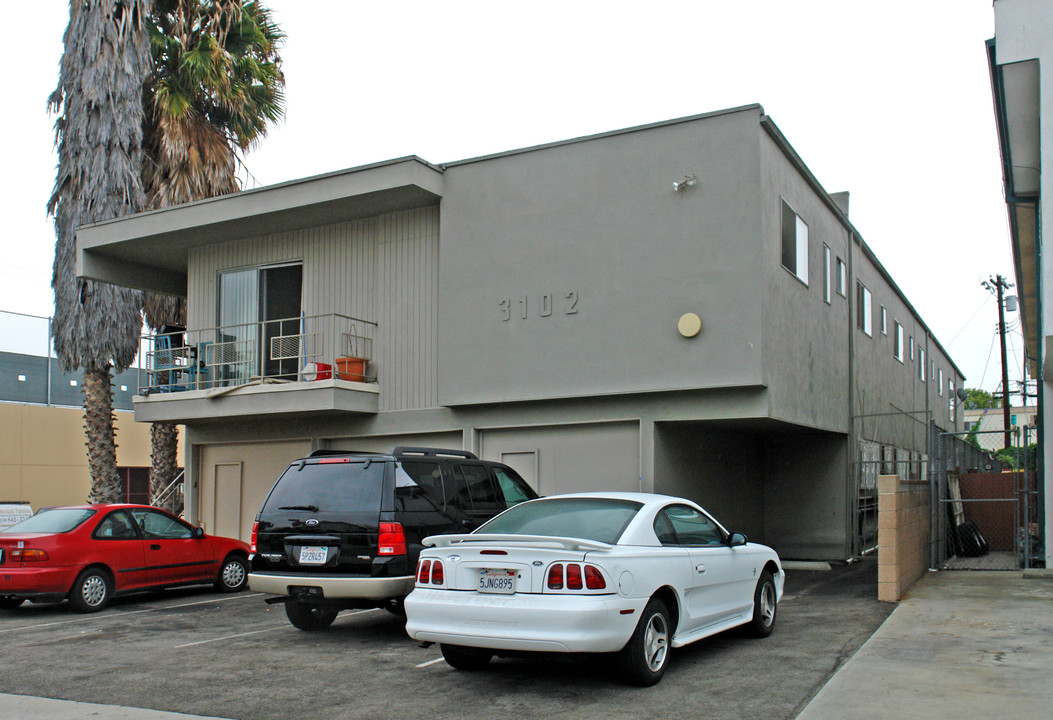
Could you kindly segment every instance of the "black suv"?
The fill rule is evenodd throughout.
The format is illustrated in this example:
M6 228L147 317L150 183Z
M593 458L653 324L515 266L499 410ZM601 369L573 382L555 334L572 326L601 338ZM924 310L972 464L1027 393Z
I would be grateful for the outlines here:
M402 616L404 597L413 589L415 568L423 539L430 535L469 532L508 507L538 496L513 469L498 463L480 460L471 452L430 448L398 447L388 454L320 450L293 462L277 481L263 504L252 528L249 585L252 590L281 596L266 599L269 603L284 602L289 622L304 631L327 628L341 609L382 607Z

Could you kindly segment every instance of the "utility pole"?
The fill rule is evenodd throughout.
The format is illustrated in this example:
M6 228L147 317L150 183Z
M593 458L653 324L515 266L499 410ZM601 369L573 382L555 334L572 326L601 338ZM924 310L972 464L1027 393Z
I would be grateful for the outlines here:
M1011 286L1000 274L981 283L985 288L996 293L997 298L999 321L999 330L1002 376L1004 446L1007 450L1012 445L1011 432L1010 399L1006 346L1006 332L1004 312L1004 290Z

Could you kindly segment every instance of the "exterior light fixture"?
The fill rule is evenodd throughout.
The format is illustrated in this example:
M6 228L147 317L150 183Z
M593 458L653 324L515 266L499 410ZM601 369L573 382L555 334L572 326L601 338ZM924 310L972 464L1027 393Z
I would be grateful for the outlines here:
M687 174L683 180L672 182L674 191L679 192L685 188L697 185L697 177L693 174Z

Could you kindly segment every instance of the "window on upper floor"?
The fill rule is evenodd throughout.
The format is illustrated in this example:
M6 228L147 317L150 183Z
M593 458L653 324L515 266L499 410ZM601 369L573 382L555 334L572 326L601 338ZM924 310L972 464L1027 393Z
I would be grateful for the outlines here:
M828 305L831 301L832 285L832 279L831 250L829 246L824 243L823 248L823 299Z
M949 379L947 387L948 391L948 405L949 417L952 424L955 423L955 407L956 409L955 400L954 383Z
M894 321L894 343L893 352L894 356L898 361L903 362L904 360L903 333L903 329L898 321Z
M869 289L864 286L860 281L857 281L857 327L863 331L867 336L872 336L873 331L872 324L873 315L872 306L872 295Z
M909 357L912 362L915 358L915 349L914 340L913 336L909 336Z
M783 199L782 204L782 265L804 283L808 285L808 226Z
M836 261L836 292L843 297L846 297L847 287L847 267L844 261L839 256Z
M888 332L887 319L887 312L886 307L882 305L880 309L880 313L881 333L886 336Z
M926 371L925 350L919 346L918 351L918 377L922 382L926 382Z
M938 370L938 379L937 381L938 395L942 397L943 395L943 385L944 379L943 372L942 368Z

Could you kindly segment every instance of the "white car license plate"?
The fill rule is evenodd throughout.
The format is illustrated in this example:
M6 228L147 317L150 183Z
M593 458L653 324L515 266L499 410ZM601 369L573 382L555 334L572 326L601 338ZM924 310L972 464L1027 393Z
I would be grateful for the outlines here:
M515 594L515 587L516 571L512 570L496 569L486 569L480 571L479 584L478 588L480 592L488 593L509 594Z
M300 548L299 561L302 564L324 564L327 559L327 547L317 547L305 546Z

